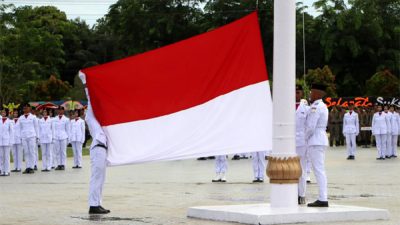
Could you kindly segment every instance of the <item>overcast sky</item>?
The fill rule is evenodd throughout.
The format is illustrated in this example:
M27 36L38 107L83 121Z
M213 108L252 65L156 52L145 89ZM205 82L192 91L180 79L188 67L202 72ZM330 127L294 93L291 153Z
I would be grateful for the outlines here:
M69 19L73 19L79 17L84 20L89 24L92 25L96 23L96 20L104 16L108 11L108 7L114 3L118 0L0 0L0 2L5 3L12 3L17 6L26 5L38 6L45 5L53 5L66 13ZM304 2L305 5L309 6L308 12L311 14L316 15L316 10L312 7L312 3L316 0L297 0L297 2Z

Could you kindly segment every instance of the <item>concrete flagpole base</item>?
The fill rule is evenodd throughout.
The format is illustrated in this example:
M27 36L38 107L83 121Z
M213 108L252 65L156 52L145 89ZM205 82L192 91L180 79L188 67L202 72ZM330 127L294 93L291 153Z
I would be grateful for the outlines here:
M270 204L251 204L247 205L233 205L211 206L192 207L188 209L187 217L194 218L218 221L233 222L245 224L260 224L264 225L275 224L286 224L307 223L311 222L315 223L328 222L361 221L389 220L390 216L388 210L362 207L339 205L332 205L327 208L312 208L304 206L285 208L281 208L271 207Z

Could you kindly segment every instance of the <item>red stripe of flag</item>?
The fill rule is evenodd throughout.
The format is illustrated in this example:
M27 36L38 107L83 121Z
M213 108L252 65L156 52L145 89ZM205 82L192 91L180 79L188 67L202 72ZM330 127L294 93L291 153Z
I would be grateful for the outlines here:
M265 63L259 26L256 11L247 16L227 25L209 32L152 51L83 70L86 76L92 106L99 122L103 126L148 119L170 114L202 104L215 98L241 88L264 81L268 79Z

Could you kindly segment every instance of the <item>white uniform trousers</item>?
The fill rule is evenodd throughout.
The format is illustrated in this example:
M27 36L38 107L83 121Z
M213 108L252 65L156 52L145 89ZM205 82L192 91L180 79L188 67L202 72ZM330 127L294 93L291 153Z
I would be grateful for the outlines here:
M392 148L392 134L387 134L386 145L386 152L384 153L386 157L387 156L391 156Z
M375 135L376 144L378 152L378 157L383 157L383 158L385 157L386 147L386 143L387 135L385 134L379 134Z
M34 168L35 158L36 157L35 154L36 137L32 137L30 138L26 138L22 139L22 144L24 152L24 156L26 165L26 168L29 168L33 169Z
M298 190L298 196L303 197L305 197L306 191L306 181L308 174L308 167L309 167L307 162L309 161L307 155L307 147L305 146L300 146L296 147L296 152L297 154L300 158L300 162L302 170L302 174L300 178L299 177Z
M221 156L216 156L215 159L215 172L218 173L226 173L227 169L227 160L226 155L219 155Z
M74 166L81 166L82 162L82 149L83 143L79 142L74 142L76 141L72 142L71 143L73 151L74 161Z
M52 164L52 154L51 143L41 143L42 162L42 168L44 169L51 170Z
M38 144L35 139L35 155L34 162L34 166L37 166L39 158L39 155Z
M53 141L55 142L56 153L58 160L57 164L65 166L66 164L66 159L67 139L63 139L65 140L57 140Z
M14 163L14 167L16 170L20 170L22 169L23 153L23 149L22 144L14 144L12 147L12 154Z
M54 139L51 145L52 153L52 167L54 167L54 168L58 166L58 160L59 162L58 156L55 145L55 142Z
M398 135L392 135L392 143L391 148L392 146L391 156L397 156L397 149Z
M317 200L323 201L327 201L327 177L325 171L325 152L326 146L308 146L307 151L307 156L310 158L314 173L315 176L319 187L319 199Z
M266 162L265 158L266 152L255 152L251 153L252 157L252 161L254 176L255 180L259 179L260 180L264 180L264 175L266 172Z
M102 201L102 193L105 180L106 172L106 160L107 154L106 149L96 146L90 150L91 170L91 172L89 192L89 206L100 206Z
M2 174L9 174L10 172L10 146L0 146L1 164L1 169L0 167L1 173Z
M355 156L356 150L356 134L345 134L346 142L347 152L348 156Z

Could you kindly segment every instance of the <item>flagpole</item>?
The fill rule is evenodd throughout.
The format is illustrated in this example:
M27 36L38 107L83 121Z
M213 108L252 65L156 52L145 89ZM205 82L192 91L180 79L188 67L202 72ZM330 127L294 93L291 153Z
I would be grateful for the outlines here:
M295 46L295 25L296 7L295 0L278 0L274 2L274 42L273 65L273 144L271 156L268 163L267 174L270 178L271 188L270 199L271 197L271 207L275 208L288 207L297 207L298 187L297 183L301 173L301 169L299 159L296 155L295 146L295 67L296 63Z

